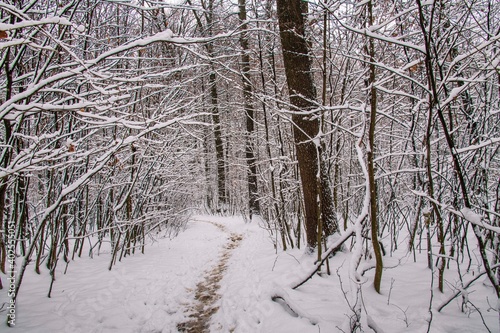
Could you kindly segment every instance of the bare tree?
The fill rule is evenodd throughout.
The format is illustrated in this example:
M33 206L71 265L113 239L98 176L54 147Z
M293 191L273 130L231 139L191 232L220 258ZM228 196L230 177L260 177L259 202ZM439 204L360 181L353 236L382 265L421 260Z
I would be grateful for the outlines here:
M248 29L247 19L246 2L245 0L239 0L239 17L241 24L242 33L240 37L240 43L242 51L241 58L241 70L243 86L244 107L246 123L246 151L245 155L248 167L248 186L249 204L250 216L261 213L260 212L258 197L257 174L257 169L255 153L254 137L255 131L255 121L253 101L252 80L250 73L250 53L247 28Z
M281 0L277 2L277 9L285 69L290 97L290 102L293 113L292 117L294 137L302 186L305 214L305 222L307 242L308 246L313 247L317 245L318 225L318 217L322 218L328 235L335 231L333 216L321 213L330 212L333 204L331 196L327 195L331 189L323 189L324 185L321 181L320 170L323 163L318 152L320 145L318 136L320 127L320 123L317 112L316 92L311 71L312 67L308 43L305 32L305 16L308 11L307 3L299 1ZM321 202L322 212L319 211L318 202Z

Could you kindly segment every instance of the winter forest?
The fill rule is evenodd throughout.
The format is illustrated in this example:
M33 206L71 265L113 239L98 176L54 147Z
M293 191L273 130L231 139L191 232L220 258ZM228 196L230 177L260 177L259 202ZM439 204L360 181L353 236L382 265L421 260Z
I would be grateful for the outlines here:
M499 332L500 313L500 2L495 0L51 0L0 0L0 332L417 332Z

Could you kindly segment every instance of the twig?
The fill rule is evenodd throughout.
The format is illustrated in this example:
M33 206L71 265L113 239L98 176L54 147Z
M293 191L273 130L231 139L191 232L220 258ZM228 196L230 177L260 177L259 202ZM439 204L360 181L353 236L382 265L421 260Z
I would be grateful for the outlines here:
M387 305L391 304L390 303L390 299L393 287L395 280L394 278L391 278L391 282L390 289L388 294Z
M461 294L463 290L467 289L469 287L482 276L486 274L487 272L485 271L479 274L473 279L466 284L459 290L447 300L439 306L437 311L439 312L445 307L453 300ZM500 264L496 264L496 265L491 266L491 269L494 269L500 266Z
M473 303L469 301L468 303L476 310L479 315L481 319L483 324L488 332L491 333L492 333L488 326L487 325L481 312L479 308L476 307Z
M311 272L299 283L295 284L292 288L294 290L301 286L310 279L311 279L318 270L331 254L339 250L343 243L351 237L354 233L354 229L351 225L345 232L323 255L321 261L315 262L315 268L311 270Z

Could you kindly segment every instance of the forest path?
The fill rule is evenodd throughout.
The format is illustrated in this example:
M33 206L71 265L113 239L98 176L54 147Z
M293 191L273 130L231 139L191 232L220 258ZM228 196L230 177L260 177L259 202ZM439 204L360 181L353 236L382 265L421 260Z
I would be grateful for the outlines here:
M209 223L215 226L222 232L229 234L228 242L224 246L217 264L204 274L204 278L196 286L194 293L195 303L189 306L186 312L189 313L187 321L182 322L177 325L177 329L181 332L194 333L209 332L209 323L212 315L218 311L219 307L217 303L221 296L218 292L220 288L220 283L227 269L229 260L234 249L238 247L243 239L243 235L234 232L230 232L224 225L216 222L205 220L195 220L196 222Z
M55 332L85 333L90 332L123 333L143 333L176 332L178 324L189 320L187 310L195 301L195 291L200 280L218 265L222 254L230 244L231 232L222 230L214 224L198 222L195 217L173 238L166 230L152 236L152 241L147 245L145 254L137 253L117 263L110 272L108 269L111 253L103 247L100 254L91 259L87 257L77 258L69 264L67 273L63 264L58 269L51 299L47 299L47 289L50 284L50 275L44 265L41 274L37 274L31 269L27 272L23 284L23 290L18 300L18 313L16 313L16 328L24 333ZM6 288L0 291L0 300L6 299ZM239 232L242 223L236 222L233 232ZM211 220L211 217L199 217L200 220ZM7 328L0 324L0 332ZM89 247L94 243L89 241Z

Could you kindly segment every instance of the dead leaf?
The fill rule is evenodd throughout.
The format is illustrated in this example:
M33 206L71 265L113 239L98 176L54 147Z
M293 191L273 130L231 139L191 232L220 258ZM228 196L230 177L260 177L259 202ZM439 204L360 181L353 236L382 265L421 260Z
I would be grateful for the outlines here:
M419 67L419 64L414 64L416 65L411 66L409 69L410 72L413 73L417 72Z

